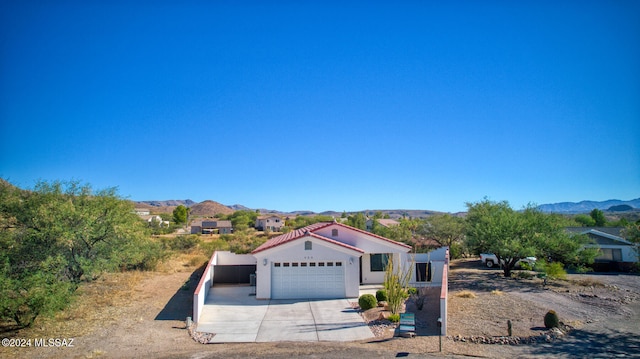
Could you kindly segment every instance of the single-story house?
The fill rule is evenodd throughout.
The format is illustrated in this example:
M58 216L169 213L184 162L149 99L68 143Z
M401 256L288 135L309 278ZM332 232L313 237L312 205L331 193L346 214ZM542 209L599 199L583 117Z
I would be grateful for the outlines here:
M408 245L398 242L334 221L316 223L288 233L272 238L251 252L257 261L256 278L256 297L261 299L330 298L358 297L360 284L376 284L383 283L386 265L391 257L396 265L403 265L407 260L407 254L412 248Z
M150 211L149 209L141 208L135 208L134 211L137 215L142 216L146 216L150 215Z
M260 231L269 230L273 232L277 232L281 231L285 224L285 221L281 217L274 215L269 215L267 216L260 216L256 218L255 228Z
M204 220L200 221L192 222L191 229L191 234L228 234L232 233L233 229L231 221L227 220Z
M169 221L165 221L158 215L139 215L140 218L148 223L150 227L153 223L157 223L159 226L164 227L169 227L170 225Z
M602 228L596 227L571 227L566 230L572 234L588 235L595 243L586 247L599 247L599 254L595 259L595 265L596 269L623 270L634 263L638 262L638 245L626 240L621 236L622 228L618 228L606 227Z

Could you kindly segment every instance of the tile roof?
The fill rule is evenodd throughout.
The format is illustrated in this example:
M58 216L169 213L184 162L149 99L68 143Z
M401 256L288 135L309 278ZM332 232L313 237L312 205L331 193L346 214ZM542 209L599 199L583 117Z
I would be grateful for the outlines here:
M309 234L316 238L351 249L361 252L363 252L361 249L326 237L315 234L314 232L331 225L336 225L368 235L388 242L411 249L412 247L403 243L397 242L387 238L350 226L337 222L319 222L273 238L264 243L252 252L254 254L280 245L297 239Z

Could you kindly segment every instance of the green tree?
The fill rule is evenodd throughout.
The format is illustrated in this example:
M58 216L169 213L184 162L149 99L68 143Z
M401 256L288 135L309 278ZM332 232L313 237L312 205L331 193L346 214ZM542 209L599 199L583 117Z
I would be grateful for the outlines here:
M14 319L18 325L31 325L38 315L52 312L64 305L81 280L93 280L105 270L128 269L146 269L154 266L163 255L158 244L150 240L146 227L133 212L133 204L118 197L114 188L95 192L87 185L81 185L77 182L39 182L33 191L22 191L3 182L0 186L0 223L4 227L0 234L0 298L0 314L3 319Z
M176 224L187 224L188 212L188 208L183 205L179 205L174 209L173 214L173 219Z
M595 221L591 216L584 214L579 214L574 217L574 220L582 226L585 227L591 227L595 226L596 222Z
M526 224L518 213L512 210L507 201L493 202L486 200L472 204L468 202L467 227L467 239L468 247L476 253L494 253L502 266L505 277L509 277L517 261L526 257L535 255L536 248Z
M577 265L592 262L596 252L593 248L584 248L589 240L585 237L570 237L564 229L568 221L560 216L543 213L531 205L520 212L513 211L506 201L496 203L485 200L478 203L468 205L469 211L467 217L467 245L476 253L494 253L502 265L505 277L509 277L517 261L528 256L535 256L560 263Z
M605 226L607 221L603 211L602 211L598 209L593 209L590 213L591 218L595 221L595 226L600 227Z
M358 213L351 215L347 217L347 225L360 229L365 230L366 228L366 218L364 214L359 212Z
M465 223L464 218L452 216L449 214L444 214L442 215L437 215L426 218L417 230L417 232L427 238L436 240L440 244L444 246L448 246L450 249L451 258L454 259L460 257L462 250L463 240L465 236Z

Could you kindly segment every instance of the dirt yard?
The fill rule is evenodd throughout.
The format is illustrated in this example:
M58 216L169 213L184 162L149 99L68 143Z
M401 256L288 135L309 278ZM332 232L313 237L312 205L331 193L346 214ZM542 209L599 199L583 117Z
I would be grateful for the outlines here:
M153 273L128 273L107 276L82 288L85 295L54 320L39 320L33 328L0 333L1 337L30 339L73 338L73 347L50 347L0 348L0 357L61 358L118 358L141 357L178 358L242 358L246 357L289 358L293 356L332 358L372 356L386 358L401 356L453 356L502 358L521 357L586 357L598 352L603 357L619 355L640 356L640 277L633 275L570 275L567 281L551 282L545 287L540 279L520 279L504 278L499 270L482 268L478 260L464 260L451 263L448 336L443 338L443 352L439 353L437 330L434 319L437 294L431 293L422 311L418 311L412 302L407 303L407 310L416 312L419 336L415 338L393 338L388 330L382 330L377 339L365 342L341 343L281 343L201 345L190 338L185 327L184 319L191 314L192 294L201 271L187 262ZM543 316L550 309L556 310L562 321L576 328L570 334L553 342L524 345L499 345L475 344L460 339L475 337L498 337L507 335L507 320L512 320L514 336L529 337L544 333ZM367 317L372 320L379 318L381 313L370 312Z

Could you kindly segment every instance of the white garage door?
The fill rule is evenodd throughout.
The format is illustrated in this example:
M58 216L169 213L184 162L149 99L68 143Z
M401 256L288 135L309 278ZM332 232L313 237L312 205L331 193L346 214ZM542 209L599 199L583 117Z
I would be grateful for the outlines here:
M278 299L328 298L345 298L345 282L344 267L341 262L277 262L272 264L271 299Z

